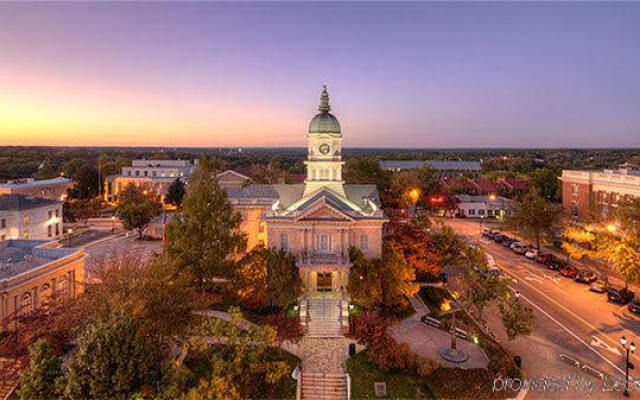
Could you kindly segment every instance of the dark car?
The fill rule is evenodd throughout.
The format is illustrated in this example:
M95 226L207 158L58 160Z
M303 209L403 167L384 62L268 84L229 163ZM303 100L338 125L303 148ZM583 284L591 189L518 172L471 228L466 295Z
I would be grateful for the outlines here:
M508 237L506 237L499 243L502 245L506 247L510 247L516 240L512 238Z
M496 242L499 243L505 238L508 236L502 234L498 232L499 233L494 233L491 238Z
M587 270L582 269L584 270L579 270L575 277L574 277L576 282L588 284L595 282L597 280L597 276L594 272Z
M558 259L554 257L551 261L545 264L545 267L552 270L556 271L561 270L569 265L568 264L568 263L562 260Z
M634 299L628 306L628 310L632 313L636 314L640 314L640 300L636 300Z
M539 252L535 259L537 263L545 264L549 263L554 260L555 257L550 253L547 253Z
M624 288L611 288L607 293L607 297L609 301L620 304L626 304L630 302L634 299L634 292Z
M566 266L560 269L560 274L566 277L573 278L577 275L579 271L578 270L577 268L571 265L566 265Z

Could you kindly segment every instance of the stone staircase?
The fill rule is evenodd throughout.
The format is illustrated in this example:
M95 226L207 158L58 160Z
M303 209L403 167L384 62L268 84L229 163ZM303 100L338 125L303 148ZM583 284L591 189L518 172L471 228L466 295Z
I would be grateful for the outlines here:
M340 318L341 313L340 306L340 299L330 298L312 298L308 300L308 310L309 320L307 337L342 337L344 336Z
M333 373L302 372L302 399L307 400L347 400L347 381L346 374Z

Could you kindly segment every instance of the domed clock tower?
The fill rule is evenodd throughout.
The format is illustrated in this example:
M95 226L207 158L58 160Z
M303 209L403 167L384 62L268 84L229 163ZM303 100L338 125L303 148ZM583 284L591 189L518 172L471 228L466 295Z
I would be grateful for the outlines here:
M342 136L339 122L335 116L330 113L329 96L325 86L323 86L318 114L314 116L309 125L308 136L308 156L305 162L307 170L307 176L305 180L305 196L322 187L328 188L341 196L345 196L342 177L342 165L341 148Z

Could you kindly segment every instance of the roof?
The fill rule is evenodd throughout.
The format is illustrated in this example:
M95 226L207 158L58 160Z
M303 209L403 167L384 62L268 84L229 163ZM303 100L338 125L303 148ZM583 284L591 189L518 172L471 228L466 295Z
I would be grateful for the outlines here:
M16 182L12 183L0 184L0 188L14 189L23 188L35 187L55 185L61 185L72 184L72 180L67 178L57 177L57 178L37 180L31 180L23 182Z
M82 251L77 249L44 247L42 246L50 242L39 240L5 240L0 243L0 281L7 280L24 273L58 260Z
M62 204L62 202L57 200L52 199L35 197L23 195L13 195L0 195L0 211L17 211Z
M477 161L456 161L424 160L381 160L379 163L380 168L385 169L414 169L421 168L425 166L428 166L436 170L448 170L471 171L480 171L481 167L481 163Z
M318 110L321 112L314 116L310 122L308 131L310 134L319 133L341 133L340 125L336 117L329 112L331 108L329 104L329 97L325 84L321 93L321 101Z

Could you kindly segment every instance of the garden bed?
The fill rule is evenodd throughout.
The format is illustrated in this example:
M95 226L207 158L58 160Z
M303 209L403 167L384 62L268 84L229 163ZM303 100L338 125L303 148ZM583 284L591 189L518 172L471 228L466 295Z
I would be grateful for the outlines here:
M349 358L346 363L347 371L351 378L351 386L352 390L351 397L355 399L424 399L435 398L429 389L425 384L421 384L414 375L403 371L389 370L391 371L382 371L375 365L369 362L367 356L367 351L365 350ZM375 395L374 382L386 382L386 397L379 397Z

